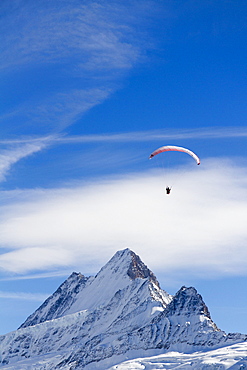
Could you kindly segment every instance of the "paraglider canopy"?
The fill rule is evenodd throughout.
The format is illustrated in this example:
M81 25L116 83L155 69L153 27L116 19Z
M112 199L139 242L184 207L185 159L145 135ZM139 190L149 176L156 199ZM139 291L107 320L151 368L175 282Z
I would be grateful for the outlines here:
M200 160L198 156L195 153L188 149L183 147L169 145L167 146L163 146L157 149L150 154L149 159L151 159L158 154L165 152L174 151L187 153L188 154L196 161L197 165L200 165ZM171 191L171 187L169 186L167 186L165 190L166 190L166 194L169 195Z
M149 159L151 159L156 155L163 152L173 151L177 151L186 153L190 155L197 163L197 165L200 165L200 160L198 156L193 152L190 150L189 149L177 146L173 146L169 145L170 146L163 146L157 149L153 152L150 154Z

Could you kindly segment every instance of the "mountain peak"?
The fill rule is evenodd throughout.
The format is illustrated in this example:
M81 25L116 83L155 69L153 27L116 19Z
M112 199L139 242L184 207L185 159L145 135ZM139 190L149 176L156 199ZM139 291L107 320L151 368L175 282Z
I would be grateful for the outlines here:
M126 276L132 280L139 278L144 279L148 278L150 282L152 282L159 287L159 284L156 277L152 271L144 264L139 256L134 252L128 248L121 250L116 252L114 256L110 260L100 271L97 276L101 274L104 270L110 269L115 275L115 273L119 274L122 270L122 274Z
M167 309L170 315L181 314L185 315L198 314L204 315L206 317L211 320L211 317L208 309L201 296L194 287L188 287L182 286L173 298L172 302L168 305Z

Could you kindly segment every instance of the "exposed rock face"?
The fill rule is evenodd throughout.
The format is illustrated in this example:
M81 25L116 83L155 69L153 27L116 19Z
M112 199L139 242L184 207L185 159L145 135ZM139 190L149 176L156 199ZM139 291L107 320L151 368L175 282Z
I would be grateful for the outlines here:
M42 304L24 323L18 330L0 337L0 348L2 369L25 370L32 368L36 370L71 369L98 368L102 370L108 367L95 367L100 361L108 359L108 364L113 364L117 355L132 354L133 350L140 351L151 350L158 353L173 350L188 352L202 349L215 348L228 344L244 341L247 337L240 334L227 335L216 326L211 319L208 309L201 297L194 288L182 287L174 297L161 289L155 276L133 251L126 249L116 253L112 258L99 272L95 277L87 278L80 274L74 273L59 287L57 291Z
M152 271L148 269L148 268L141 260L139 256L134 253L135 252L130 251L132 261L131 259L131 261L130 266L127 272L128 276L133 280L137 278L143 278L141 279L149 278L150 282L151 281L158 286L159 286L159 284L155 276Z

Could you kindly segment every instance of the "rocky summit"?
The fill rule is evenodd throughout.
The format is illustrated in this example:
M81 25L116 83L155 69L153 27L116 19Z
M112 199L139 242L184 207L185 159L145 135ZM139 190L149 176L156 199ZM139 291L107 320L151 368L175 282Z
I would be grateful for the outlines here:
M117 252L95 277L86 277L79 273L73 273L17 330L0 337L0 369L17 370L53 370L58 369L71 370L82 369L89 370L98 369L105 370L124 360L143 356L164 354L173 351L192 353L196 351L215 349L225 346L246 341L247 336L242 334L228 334L218 329L215 323L211 319L209 311L202 298L193 287L183 287L173 296L162 290L155 276L134 252L129 249L125 249Z

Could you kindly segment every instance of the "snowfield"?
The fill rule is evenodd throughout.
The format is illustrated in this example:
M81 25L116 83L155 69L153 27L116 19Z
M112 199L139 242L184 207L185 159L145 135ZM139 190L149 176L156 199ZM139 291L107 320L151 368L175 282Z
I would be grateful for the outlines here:
M190 354L185 354L177 352L170 352L161 355L143 358L138 358L120 363L104 370L161 370L159 369L168 370L172 369L177 370L215 370L213 369L222 370L228 369L235 370L242 370L247 369L247 343L238 343L240 344L225 347L215 350L204 352L197 352Z

